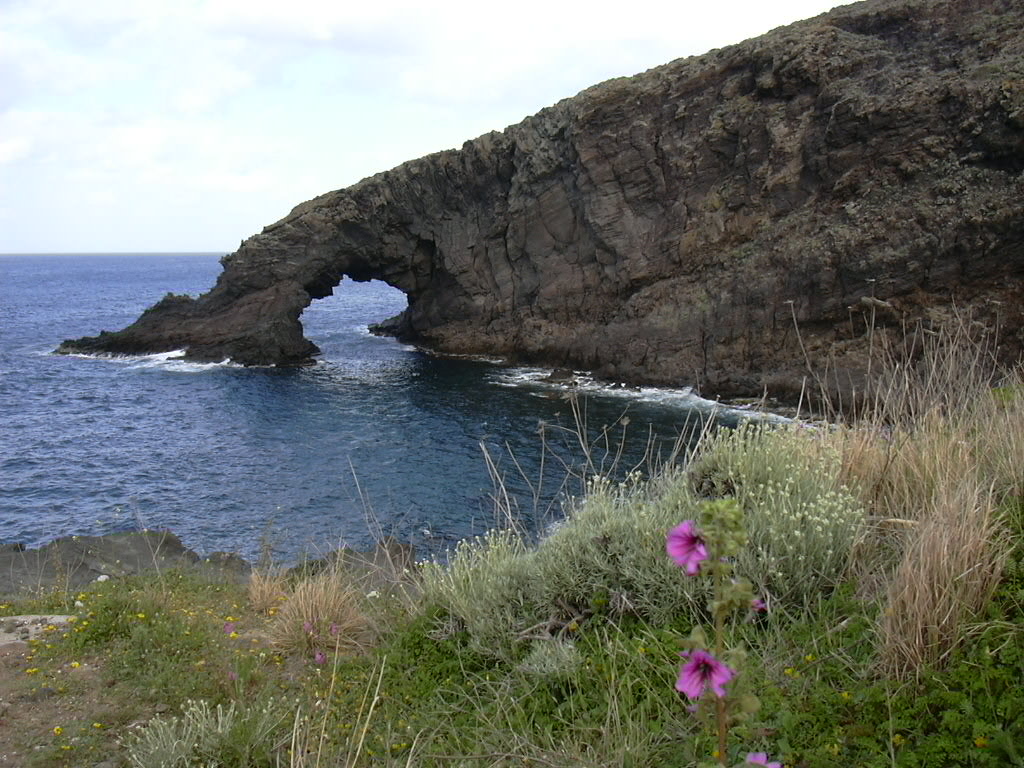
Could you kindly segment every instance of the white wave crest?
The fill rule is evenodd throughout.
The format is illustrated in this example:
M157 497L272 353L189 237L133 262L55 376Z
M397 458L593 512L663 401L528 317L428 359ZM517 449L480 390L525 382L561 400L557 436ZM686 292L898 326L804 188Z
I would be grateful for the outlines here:
M227 368L238 368L245 367L226 358L218 362L198 362L185 360L186 349L171 350L172 351L142 355L117 355L101 353L96 354L78 353L70 353L65 356L75 358L97 360L124 365L128 368L134 370L155 369L185 373L198 373L214 369Z
M559 375L553 378L551 369L531 368L513 368L495 372L490 379L497 385L507 387L524 387L538 390L545 396L552 391L572 392L680 407L700 412L721 416L764 421L772 423L788 423L793 419L777 414L753 409L749 406L734 406L700 397L688 386L677 388L639 387L596 380L588 371L573 371L571 377Z

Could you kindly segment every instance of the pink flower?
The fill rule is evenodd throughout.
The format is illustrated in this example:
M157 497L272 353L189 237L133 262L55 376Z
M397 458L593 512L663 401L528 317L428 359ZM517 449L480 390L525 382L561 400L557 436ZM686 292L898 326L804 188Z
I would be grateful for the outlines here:
M756 597L751 600L750 605L751 609L756 613L764 613L768 611L767 604L760 598Z
M307 620L303 622L303 631L308 634L312 634L314 629L313 623Z
M236 631L236 624L233 622L226 622L223 629L225 634L230 634Z
M685 568L687 575L696 575L700 570L700 564L709 557L704 539L697 531L694 521L688 519L668 532L666 544L666 550L668 554L679 566Z
M322 665L326 662L327 658L326 654L322 650L317 650L314 655L314 662L318 665Z
M329 630L331 636L337 636L340 631L340 626L336 623L331 623Z
M725 695L724 685L730 681L737 674L734 670L715 658L712 654L703 650L683 651L681 655L690 659L681 666L679 676L675 688L686 695L691 699L697 699L702 696L706 688L710 687L715 695L721 697Z
M768 761L767 753L748 753L746 760L746 764L751 765L765 766L768 768L782 768L782 764L777 761Z

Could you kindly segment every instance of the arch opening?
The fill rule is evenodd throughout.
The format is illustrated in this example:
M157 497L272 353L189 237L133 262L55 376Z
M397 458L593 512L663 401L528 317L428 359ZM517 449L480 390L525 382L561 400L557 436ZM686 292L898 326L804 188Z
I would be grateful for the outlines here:
M319 347L322 360L345 355L345 345L363 343L369 335L392 336L400 323L400 319L408 306L408 297L404 292L379 279L356 280L344 278L322 298L315 298L300 316L304 336Z

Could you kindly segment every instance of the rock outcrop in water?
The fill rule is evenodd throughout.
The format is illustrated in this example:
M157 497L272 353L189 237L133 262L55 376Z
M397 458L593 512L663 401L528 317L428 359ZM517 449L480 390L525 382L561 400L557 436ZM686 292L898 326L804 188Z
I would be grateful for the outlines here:
M768 393L792 398L810 366L829 369L839 386L856 385L864 372L868 337L970 311L974 323L1000 325L1006 354L1020 355L1024 330L1024 3L1014 0L867 0L730 47L598 85L514 125L305 202L223 259L223 272L212 290L197 299L169 295L125 330L64 343L61 351L139 353L184 348L193 360L233 359L246 364L303 364L318 351L303 335L299 316L311 300L327 296L342 278L383 280L405 292L409 307L391 326L396 335L441 352L494 355L551 366L589 368L601 376L636 383L698 386L707 396Z

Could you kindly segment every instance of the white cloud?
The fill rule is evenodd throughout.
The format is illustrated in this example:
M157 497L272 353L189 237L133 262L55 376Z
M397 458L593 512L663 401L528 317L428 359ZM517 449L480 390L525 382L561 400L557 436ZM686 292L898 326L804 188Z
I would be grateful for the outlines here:
M5 213L0 252L20 250L227 249L307 198L432 151L457 146L482 133L503 127L605 78L635 73L675 58L733 42L829 8L828 0L700 2L610 4L527 0L508 6L461 2L246 0L10 0L0 3L0 206Z
M28 137L24 136L17 136L4 140L0 140L0 165L3 165L15 162L28 156L31 149L32 143Z

